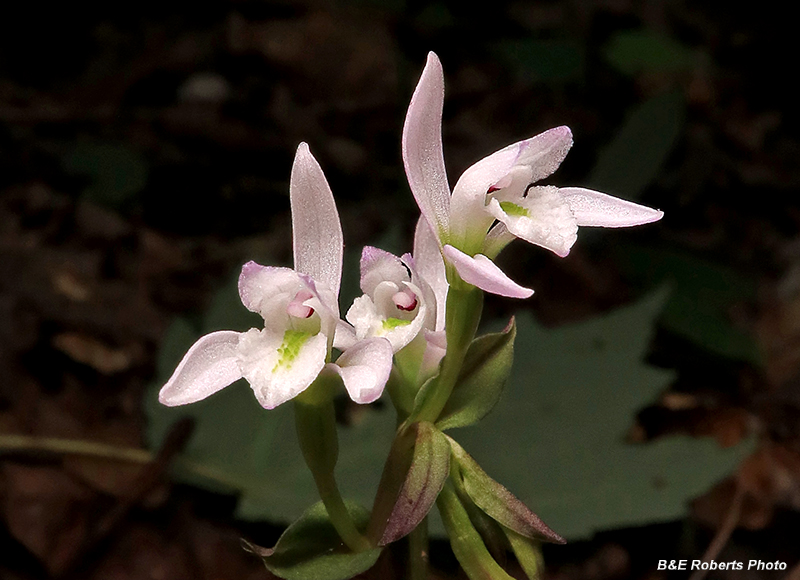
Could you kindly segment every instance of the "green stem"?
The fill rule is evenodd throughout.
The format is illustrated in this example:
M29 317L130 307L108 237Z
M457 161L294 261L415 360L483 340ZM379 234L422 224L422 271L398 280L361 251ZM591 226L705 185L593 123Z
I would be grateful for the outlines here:
M428 552L429 548L428 537L428 526L427 517L408 535L409 563L409 576L410 580L427 580L428 576Z
M303 455L309 468L312 472L320 497L325 506L332 524L345 544L354 552L365 551L373 547L356 527L339 491L334 472L338 456L338 437L335 420L335 412L331 396L332 389L325 378L321 377L303 393L295 399L295 415L298 438Z
M441 514L454 553L466 574L470 580L512 580L512 577L507 574L492 557L480 536L472 524L466 511L458 497L451 481L447 481L437 500L437 506Z
M72 455L142 465L147 464L155 460L155 454L149 450L116 446L93 441L24 435L9 434L0 436L0 455L7 453L49 453L61 455ZM230 488L235 490L241 486L241 482L224 471L215 469L204 464L195 462L180 456L175 458L174 465L179 469Z
M393 365L386 387L388 393L398 416L398 425L404 421L409 415L413 407L415 393L411 389L399 370L398 371L397 365Z
M441 370L429 394L414 417L416 421L436 421L444 408L458 379L467 350L476 333L483 305L483 292L459 280L460 284L451 283L447 298L446 322L447 352L443 360Z
M335 479L332 474L328 476L315 474L314 478L319 493L331 521L343 542L354 552L367 551L373 547L367 539L357 529L338 489Z
M544 567L544 563L539 542L525 537L507 528L503 528L508 539L512 549L519 563L529 580L539 580L543 577Z

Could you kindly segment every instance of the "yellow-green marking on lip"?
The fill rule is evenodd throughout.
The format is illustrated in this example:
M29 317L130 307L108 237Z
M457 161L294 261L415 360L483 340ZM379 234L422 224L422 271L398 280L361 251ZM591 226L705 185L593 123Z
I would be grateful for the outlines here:
M383 321L383 328L385 331L389 331L401 326L409 325L412 322L409 320L405 320L391 317Z
M529 213L527 209L519 205L509 201L502 201L498 203L506 214L512 216L516 216L529 217Z
M273 369L273 373L282 367L288 370L298 355L300 350L305 343L311 336L309 333L290 329L285 331L282 344L278 349L278 361Z

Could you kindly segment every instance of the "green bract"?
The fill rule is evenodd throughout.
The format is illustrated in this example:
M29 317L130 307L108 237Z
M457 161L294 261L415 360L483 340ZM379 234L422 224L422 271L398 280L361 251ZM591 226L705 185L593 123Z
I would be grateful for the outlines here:
M444 430L474 424L488 414L499 400L504 386L511 371L516 333L516 324L513 318L502 332L485 335L474 340L470 345L456 385L436 424L439 429Z

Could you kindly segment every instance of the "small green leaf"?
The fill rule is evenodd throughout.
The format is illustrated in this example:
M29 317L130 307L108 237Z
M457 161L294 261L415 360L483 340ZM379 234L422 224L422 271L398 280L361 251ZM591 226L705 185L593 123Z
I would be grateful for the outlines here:
M286 580L347 580L371 568L379 556L382 548L377 548L357 553L350 552L342 543L322 503L318 502L310 508L282 534L274 549L270 550L251 545L247 546L249 550L261 556L267 568L275 575ZM357 525L363 529L369 518L369 513L355 503L348 503L347 508Z
M414 399L413 408L408 420L410 422L416 421L417 418L421 409L427 405L429 400L435 396L439 378L439 373L429 379L421 386Z
M565 543L564 539L552 530L534 513L502 485L490 478L470 455L457 443L453 439L448 437L453 454L459 465L464 489L472 501L486 513L501 524L524 536L554 543Z
M628 199L637 199L648 185L655 179L683 129L685 113L685 105L682 95L678 92L669 92L652 98L640 105L632 111L610 144L604 148L588 179L590 187Z
M526 537L519 534L508 528L503 529L514 553L519 563L529 580L539 580L543 577L544 565L542 554L538 541Z
M378 494L370 529L371 534L375 534L375 528L385 524L380 534L379 544L383 546L398 540L414 530L430 511L449 473L450 447L444 435L428 422L421 422L400 435L390 454ZM413 445L413 452L409 453L409 443L414 432ZM387 505L391 508L390 515L386 518Z
M442 430L470 425L477 422L489 413L498 401L511 370L513 360L514 342L516 335L516 324L513 318L502 332L485 335L474 340L468 349L464 364L454 390L437 423L437 427Z

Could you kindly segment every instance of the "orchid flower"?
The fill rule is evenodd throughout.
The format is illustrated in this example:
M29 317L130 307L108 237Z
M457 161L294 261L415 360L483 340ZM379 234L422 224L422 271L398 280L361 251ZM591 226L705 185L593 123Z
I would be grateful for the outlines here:
M475 163L462 174L451 193L446 174L442 147L441 124L444 94L443 70L438 57L431 52L410 103L404 126L402 142L403 159L410 187L423 215L436 235L444 257L456 270L463 280L488 292L510 297L526 298L534 292L511 281L491 260L514 238L520 238L550 250L564 258L575 243L579 226L625 227L658 221L663 212L585 188L571 187L531 186L556 171L572 145L572 134L567 126L558 127L506 147Z
M251 329L246 332L220 331L203 336L191 347L159 395L160 402L169 406L182 405L202 400L241 378L248 380L258 401L264 408L271 409L293 398L310 386L322 371L339 373L351 398L358 403L369 403L379 398L391 371L392 347L385 338L368 338L352 343L334 363L329 362L339 318L338 299L342 270L343 236L333 196L322 170L305 143L300 143L292 169L290 184L295 269L262 266L250 261L244 265L239 280L239 295L245 307L263 317L264 329Z
M413 257L409 254L398 257L388 252L367 245L363 250L361 258L361 288L364 294L355 299L345 318L354 326L357 340L371 336L383 336L391 343L394 352L401 350L415 338L423 328L433 329L436 318L436 299L430 286L418 275Z

